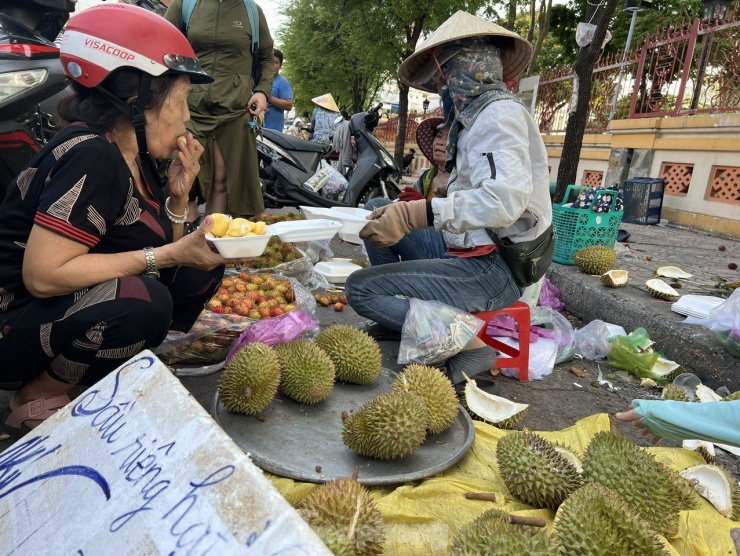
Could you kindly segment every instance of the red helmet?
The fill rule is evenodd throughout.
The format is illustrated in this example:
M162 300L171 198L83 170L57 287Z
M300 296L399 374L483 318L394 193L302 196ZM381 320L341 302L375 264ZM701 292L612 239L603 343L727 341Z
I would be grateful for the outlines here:
M163 18L143 8L125 4L109 4L90 8L71 18L62 37L60 56L65 74L73 80L89 88L97 86L115 70L126 67L137 69L153 76L159 76L170 71L188 75L192 83L208 83L214 81L202 69L192 48L185 36L174 26Z

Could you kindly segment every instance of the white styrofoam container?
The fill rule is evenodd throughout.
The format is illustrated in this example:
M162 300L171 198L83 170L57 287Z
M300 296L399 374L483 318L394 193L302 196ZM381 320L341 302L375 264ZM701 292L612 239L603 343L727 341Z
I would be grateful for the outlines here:
M344 241L350 243L358 245L363 245L363 240L359 236L359 234L346 234L342 232L339 232L339 238Z
M362 267L348 261L334 260L317 262L314 267L315 271L320 274L329 282L335 284L344 284L349 275Z
M214 244L219 253L226 258L247 258L259 256L263 254L272 235L268 229L268 233L261 235L242 237L228 237L220 238L213 236L210 232L205 235L206 239Z
M339 222L343 225L339 231L341 234L356 235L363 229L369 221L365 218L373 212L361 208L347 207L337 207L325 208L301 206L302 211L308 220L317 219L329 219Z
M334 220L324 219L313 219L309 220L302 220L278 222L267 226L268 231L274 235L277 235L282 241L287 242L316 241L320 240L331 239L341 228L342 224Z

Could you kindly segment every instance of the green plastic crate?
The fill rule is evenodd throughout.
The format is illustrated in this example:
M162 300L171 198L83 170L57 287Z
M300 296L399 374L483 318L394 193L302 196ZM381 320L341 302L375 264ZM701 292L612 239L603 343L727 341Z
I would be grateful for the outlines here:
M618 192L614 190L599 190L588 209L575 209L563 205L573 203L581 192L591 188L583 186L569 185L563 203L553 205L553 222L556 232L555 250L553 260L561 264L574 265L573 255L582 248L593 245L614 246L619 228L623 215L622 211L615 211ZM590 209L600 196L606 194L613 194L611 209L609 213L595 213Z

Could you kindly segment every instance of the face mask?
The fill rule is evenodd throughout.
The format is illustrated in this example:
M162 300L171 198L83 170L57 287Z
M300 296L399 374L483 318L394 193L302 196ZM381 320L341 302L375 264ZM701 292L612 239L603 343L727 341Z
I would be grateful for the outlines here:
M444 86L442 89L441 97L443 106L443 117L446 121L452 108L453 104L452 98L450 93L448 87Z

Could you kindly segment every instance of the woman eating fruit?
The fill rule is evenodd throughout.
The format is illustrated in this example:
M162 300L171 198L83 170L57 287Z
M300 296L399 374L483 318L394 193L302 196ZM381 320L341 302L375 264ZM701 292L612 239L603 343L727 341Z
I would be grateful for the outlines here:
M209 216L195 233L182 237L189 191L199 170L198 159L204 149L190 134L184 135L189 114L186 100L192 84L213 81L201 68L190 45L178 29L159 16L131 5L117 4L92 8L71 19L63 36L60 57L66 75L71 79L74 93L60 104L59 112L69 124L52 139L17 177L0 208L0 319L0 384L15 391L3 418L7 432L25 433L70 401L66 393L76 384L89 386L144 349L159 345L170 329L188 331L220 282L227 259L212 251L204 237L214 223ZM168 158L175 150L178 154L170 169L166 197L153 160ZM113 46L101 51L100 44Z

